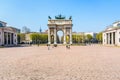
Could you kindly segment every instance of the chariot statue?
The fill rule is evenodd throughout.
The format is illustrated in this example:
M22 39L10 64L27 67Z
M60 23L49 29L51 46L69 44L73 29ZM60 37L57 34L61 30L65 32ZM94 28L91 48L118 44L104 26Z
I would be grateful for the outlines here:
M61 15L55 16L55 19L65 19L65 17L60 14Z

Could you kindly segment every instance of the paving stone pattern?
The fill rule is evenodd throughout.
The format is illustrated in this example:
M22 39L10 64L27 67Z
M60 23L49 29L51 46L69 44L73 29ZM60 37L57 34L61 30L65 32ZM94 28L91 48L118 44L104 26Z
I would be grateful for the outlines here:
M116 47L110 47L100 46L94 45L96 46L72 46L71 49L66 49L66 47L64 46L59 46L56 48L52 48L51 46L49 51L47 47L48 46L41 46L37 47L37 46L30 47L26 47L8 48L0 48L0 80L120 80L120 48Z

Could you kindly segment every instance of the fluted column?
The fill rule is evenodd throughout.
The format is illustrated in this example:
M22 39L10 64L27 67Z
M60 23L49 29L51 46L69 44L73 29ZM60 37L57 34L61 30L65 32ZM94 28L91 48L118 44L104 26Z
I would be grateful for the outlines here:
M51 44L50 32L50 29L48 29L48 44Z
M72 29L70 29L70 44L72 44Z
M6 44L4 43L5 39L4 36L5 34L3 30L2 35L2 45Z
M108 44L108 33L106 33L106 44Z
M108 44L110 44L110 33L108 33Z
M66 29L64 27L64 44L66 44Z
M10 46L12 44L12 40L11 33L9 34L10 36Z
M56 39L56 27L54 30L54 44L57 44Z
M116 31L115 34L115 45L118 45L118 35Z
M114 44L113 32L111 34L111 44Z
M6 45L8 45L8 32L6 32Z

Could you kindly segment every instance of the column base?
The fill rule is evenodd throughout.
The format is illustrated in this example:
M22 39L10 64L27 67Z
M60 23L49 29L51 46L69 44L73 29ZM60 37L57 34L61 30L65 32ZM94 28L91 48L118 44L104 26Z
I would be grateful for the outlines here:
M66 44L66 42L62 43L65 44Z
M51 42L48 42L48 44L51 44Z
M69 43L72 44L72 42Z
M57 44L55 41L54 44Z

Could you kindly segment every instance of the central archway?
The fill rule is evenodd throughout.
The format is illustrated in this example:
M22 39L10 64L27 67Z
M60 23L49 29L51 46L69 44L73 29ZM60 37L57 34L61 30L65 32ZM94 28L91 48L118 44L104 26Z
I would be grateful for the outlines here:
M62 30L58 30L57 33L57 43L59 44L63 44L63 31Z

